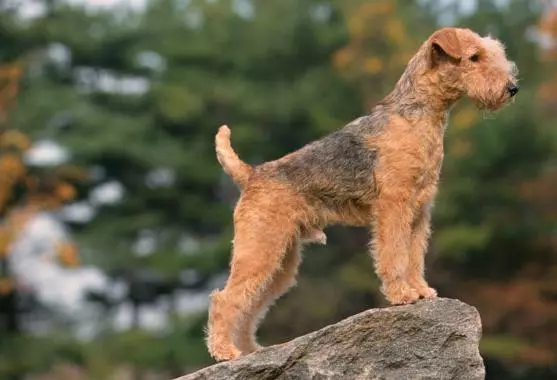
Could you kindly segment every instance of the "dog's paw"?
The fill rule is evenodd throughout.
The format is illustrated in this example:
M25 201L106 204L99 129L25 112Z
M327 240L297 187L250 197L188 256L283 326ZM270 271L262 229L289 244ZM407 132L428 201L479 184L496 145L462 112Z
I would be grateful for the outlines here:
M417 289L417 290L421 298L436 298L438 294L436 290L434 288L428 287L423 287L419 289Z
M410 286L416 290L421 298L433 298L437 297L437 291L433 288L429 287L429 286L426 281L422 279L418 280L414 280L410 279L409 282Z
M401 286L388 288L383 291L388 301L393 305L401 305L410 304L415 302L421 297L417 290L407 285Z
M241 356L242 352L234 347L226 347L228 348L218 349L212 350L210 353L213 358L217 361L227 361L235 359Z

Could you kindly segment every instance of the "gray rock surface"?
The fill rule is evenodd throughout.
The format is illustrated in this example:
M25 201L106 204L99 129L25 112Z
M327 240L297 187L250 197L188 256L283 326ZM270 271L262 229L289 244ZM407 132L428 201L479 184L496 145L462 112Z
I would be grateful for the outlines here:
M182 377L176 380L209 380L310 379L369 379L380 380L429 379L433 380L452 379L472 380L485 378L484 364L478 350L481 333L481 319L476 309L457 300L438 298L431 300L423 300L411 305L369 310L284 344L272 346L233 361L220 363Z

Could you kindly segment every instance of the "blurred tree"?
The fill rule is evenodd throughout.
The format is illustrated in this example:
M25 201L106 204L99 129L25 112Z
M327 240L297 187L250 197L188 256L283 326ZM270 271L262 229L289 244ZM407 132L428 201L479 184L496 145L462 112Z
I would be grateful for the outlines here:
M275 2L240 0L152 0L142 13L123 8L93 11L58 0L41 0L46 12L22 21L15 7L0 4L0 60L21 64L18 103L9 116L10 130L3 131L3 141L54 143L68 147L72 164L89 171L89 181L76 183L50 167L40 170L21 160L21 150L0 153L0 163L14 173L23 169L17 190L0 183L0 196L12 204L56 207L64 200L87 212L67 219L76 231L83 261L102 267L109 276L128 285L121 298L97 293L89 296L105 307L107 321L119 305L132 305L134 323L129 331L104 330L93 342L80 344L52 333L48 340L26 336L16 346L29 351L29 361L17 364L22 372L49 367L57 358L84 366L93 378L108 378L124 365L132 365L136 374L149 370L176 375L209 362L203 341L204 315L175 316L183 288L206 292L227 269L232 232L231 215L237 192L214 158L213 135L220 124L227 123L232 127L234 145L241 157L252 163L277 158L361 115L390 90L418 45L449 15L457 23L502 38L522 72L521 92L514 104L495 116L480 113L465 101L453 113L447 136L446 162L436 213L429 276L444 296L458 296L479 307L486 326L486 340L482 347L491 363L496 360L512 370L511 360L547 365L554 358L557 339L550 331L557 331L550 277L555 271L553 172L548 156L555 151L553 88L549 79L555 72L553 55L531 38L533 25L551 35L553 21L531 2L516 0L497 2L479 0L470 15L457 13L459 2L428 0L416 2L389 0L370 1L286 0ZM332 227L328 247L308 247L298 289L289 294L270 315L262 329L262 341L279 342L381 303L366 246L366 231ZM148 332L141 325L141 311L146 304L167 306L169 324L164 331ZM75 248L65 247L59 251L71 264ZM0 371L9 365L0 353Z
M0 347L0 354L6 350L10 359L19 362L16 358L20 353L10 349L11 342L21 333L21 316L22 311L17 277L12 268L13 256L18 253L12 251L12 245L29 221L41 211L59 208L64 202L71 201L76 193L73 187L62 174L64 168L44 173L38 173L26 164L24 156L32 144L26 135L15 129L10 128L10 110L15 104L18 95L19 81L23 70L18 62L0 67L0 230L0 335L5 346ZM70 242L62 242L57 248L58 257L63 265L74 266L78 264L76 247ZM20 378L17 373L9 369L5 372L0 366L0 376L15 379Z
M490 357L537 362L544 365L554 360L553 340L548 337L542 320L555 321L554 306L547 298L550 288L541 281L531 282L530 275L539 276L538 264L548 264L548 254L556 247L543 242L554 241L555 215L547 206L555 204L555 197L546 191L555 181L554 163L547 160L554 148L555 135L546 126L552 109L552 84L547 79L552 60L553 44L545 40L548 47L539 60L537 40L530 37L541 13L540 31L551 36L554 18L552 12L540 13L543 8L524 1L510 1L500 4L489 1L478 1L476 10L468 15L459 13L459 3L438 1L402 2L384 0L375 2L353 1L344 3L350 39L334 56L335 66L345 78L359 88L368 108L381 98L398 78L408 59L422 42L437 26L441 16L448 16L455 22L483 34L491 33L506 43L508 54L525 74L518 103L496 115L477 112L470 102L464 101L453 111L447 133L445 161L441 186L434 217L434 232L431 246L429 279L446 295L456 295L480 307L480 312L493 316L485 321L489 335L483 348ZM521 283L514 292L529 296L530 303L522 298L524 316L513 331L513 340L496 332L501 329L511 305L517 307L516 301L504 296L509 290L507 283L512 280ZM370 286L365 279L367 267L348 263L340 270L363 290ZM525 331L526 318L539 318L540 324ZM524 341L545 332L545 340L537 336L534 346ZM534 312L524 312L534 299L537 305ZM536 111L545 106L550 114L542 115ZM497 298L483 288L502 292ZM554 269L546 268L544 276L552 276ZM544 98L542 103L536 102L535 93ZM499 349L513 344L516 349ZM522 287L530 286L528 293ZM474 284L466 280L474 278ZM544 296L537 295L543 289Z
M520 70L521 96L509 107L497 114L478 114L463 128L449 128L444 175L435 214L436 231L433 237L433 251L439 257L438 266L450 271L451 278L439 279L447 294L452 294L477 306L483 318L485 333L482 345L483 354L491 361L500 360L508 365L519 362L546 366L556 360L556 335L549 333L557 321L557 309L548 287L548 279L553 278L555 271L555 247L547 243L554 240L555 214L550 212L555 200L553 195L547 196L547 186L555 182L554 160L550 157L555 151L555 134L551 131L554 121L540 110L544 106L536 95L542 90L549 72L549 65L540 59L541 42L534 28L541 17L546 20L541 4L516 0L497 5L489 1L479 1L477 11L468 16L460 18L459 23L484 34L490 33L505 42L508 56L515 60ZM468 105L464 104L454 118L456 125L457 119Z
M540 18L538 26L539 36L541 40L540 59L542 63L546 66L546 77L543 84L541 84L538 93L538 99L540 102L542 110L555 118L555 105L557 101L557 42L557 3L547 1L545 4L545 11Z
M336 67L349 81L354 82L361 92L366 103L365 108L369 109L390 91L404 70L409 60L415 53L423 41L435 28L436 22L434 14L430 13L427 8L417 2L391 0L369 1L352 0L344 2L343 7L349 32L349 42L334 54L334 62Z
M360 101L335 73L329 58L343 42L344 26L337 6L321 1L286 1L271 4L231 1L193 1L186 4L177 1L159 0L148 3L145 13L118 11L87 13L83 9L60 2L47 2L48 11L31 22L25 30L33 57L14 121L34 138L56 140L71 149L72 162L92 169L90 188L78 193L77 202L94 210L95 218L74 222L86 261L102 266L109 275L128 284L129 293L118 302L129 301L134 307L137 328L142 305L173 299L180 288L203 287L205 278L225 273L228 265L231 234L231 207L238 193L225 177L215 158L213 140L217 127L226 121L234 130L234 142L243 157L252 162L271 159L296 148L358 115ZM173 362L188 365L187 357L174 357ZM144 345L145 355L155 354L151 345ZM92 296L108 305L111 301L98 294ZM197 345L202 348L202 335L197 335ZM45 130L43 120L52 120ZM209 359L204 352L199 358Z

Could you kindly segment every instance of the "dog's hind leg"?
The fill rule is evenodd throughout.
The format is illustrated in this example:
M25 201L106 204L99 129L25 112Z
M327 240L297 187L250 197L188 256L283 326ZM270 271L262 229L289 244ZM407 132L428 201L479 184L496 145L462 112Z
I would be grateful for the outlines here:
M235 358L242 354L242 350L234 342L245 342L247 331L245 327L247 321L254 320L258 307L256 307L262 294L266 294L273 281L273 277L280 273L284 255L295 242L298 236L300 213L303 208L303 201L300 196L279 185L266 183L265 186L256 186L246 189L235 211L234 225L235 229L234 246L230 274L225 289L212 293L209 314L207 343L211 355L218 360L227 360Z
M249 353L261 348L256 341L256 332L259 324L265 316L268 310L276 300L286 293L288 290L296 284L296 277L301 260L300 245L297 241L290 245L285 254L279 268L272 277L268 285L258 293L257 298L253 304L251 310L241 322L238 328L236 342L239 349L244 353Z

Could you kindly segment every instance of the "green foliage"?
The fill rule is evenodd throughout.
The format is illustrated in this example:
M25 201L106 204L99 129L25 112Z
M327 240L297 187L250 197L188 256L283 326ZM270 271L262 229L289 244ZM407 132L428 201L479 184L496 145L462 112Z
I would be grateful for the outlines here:
M451 225L438 231L435 238L436 248L445 255L450 257L455 260L461 259L469 252L475 250L480 250L485 247L490 240L491 236L491 232L488 226Z
M47 337L40 337L29 335L20 335L16 337L2 337L3 341L0 347L0 373L2 377L22 373L39 373L47 370L51 368L53 364L60 362L72 362L78 364L83 364L85 359L79 343L72 337L66 334L57 334L53 332ZM24 357L21 353L25 353Z
M86 201L94 187L115 180L123 186L125 196L117 203L98 207L94 220L74 228L86 265L97 265L110 274L149 269L174 286L185 268L207 278L227 272L232 234L232 207L238 192L222 172L214 154L214 132L224 122L231 127L233 143L240 156L251 163L275 159L363 114L392 87L408 57L434 28L444 2L434 0L418 2L353 0L349 2L307 0L255 1L163 0L149 1L145 12L117 11L86 12L82 7L47 0L48 13L22 23L10 11L0 7L0 61L23 60L27 68L17 109L11 116L12 124L36 139L51 138L71 149L72 162L105 173L80 190L80 200ZM512 0L501 6L481 0L475 13L454 16L455 23L502 38L521 71L521 91L514 103L496 114L468 113L472 107L468 101L456 107L447 133L445 162L435 213L430 258L436 270L427 272L432 284L444 290L443 295L468 294L459 280L520 282L517 272L526 267L542 267L548 277L556 260L547 243L556 226L554 218L548 218L519 190L525 182L537 180L552 167L557 144L554 120L541 112L537 94L551 67L540 60L539 46L529 37L540 16L540 9L526 1ZM124 364L169 375L179 374L210 362L202 339L206 315L175 318L164 332L151 333L140 329L118 332L109 329L89 343L53 333L43 339L27 334L7 343L0 335L0 377L14 373L39 373L58 361L74 362L86 368L91 378L109 378ZM382 302L366 243L369 237L354 229L328 228L329 245L307 247L299 286L274 308L262 328L262 341L275 343L293 337ZM487 356L507 358L514 356L537 331L528 330L531 320L523 318L524 331L510 336L486 336L481 347ZM154 251L141 255L133 251L141 232L150 231L156 240ZM54 43L65 47L72 58L64 65L53 62L46 53ZM171 178L157 184L148 179L161 170ZM557 355L557 342L541 340L537 343ZM506 329L504 320L490 324L490 329ZM141 91L128 91L126 80ZM538 308L554 319L551 308ZM186 239L195 243L184 248Z
M528 347L527 343L511 336L500 335L483 336L480 346L480 350L483 355L509 360L515 359Z

